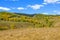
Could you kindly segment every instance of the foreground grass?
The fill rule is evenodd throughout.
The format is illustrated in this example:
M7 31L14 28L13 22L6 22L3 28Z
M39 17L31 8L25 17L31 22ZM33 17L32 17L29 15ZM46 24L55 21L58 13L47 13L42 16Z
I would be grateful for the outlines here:
M10 30L0 31L0 40L60 40L60 28L26 28L24 29L18 29Z

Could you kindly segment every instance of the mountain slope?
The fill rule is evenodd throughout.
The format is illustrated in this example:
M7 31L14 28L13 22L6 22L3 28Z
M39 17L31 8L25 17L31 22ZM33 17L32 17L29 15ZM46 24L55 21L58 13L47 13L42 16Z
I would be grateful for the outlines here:
M38 14L30 15L26 14L23 14L19 13L21 14L17 13L5 12L0 12L0 29L9 29L20 28L33 27L38 27L36 28L43 27L59 27L60 25L60 16L58 15L48 15Z

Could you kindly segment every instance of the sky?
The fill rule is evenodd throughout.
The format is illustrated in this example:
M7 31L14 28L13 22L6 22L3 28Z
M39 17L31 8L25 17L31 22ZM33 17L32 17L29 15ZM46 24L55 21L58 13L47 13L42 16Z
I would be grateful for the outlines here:
M60 0L0 0L0 11L5 11L12 12L23 13L32 14L36 13L47 14L54 14L52 15L58 14L59 16L60 12Z

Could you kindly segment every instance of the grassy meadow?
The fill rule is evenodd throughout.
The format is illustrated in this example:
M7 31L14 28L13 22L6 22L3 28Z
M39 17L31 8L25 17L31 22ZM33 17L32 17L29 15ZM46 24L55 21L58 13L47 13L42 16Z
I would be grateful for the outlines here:
M0 40L60 40L60 15L51 15L37 14L31 14L33 15L30 14L18 13L4 12L0 12Z

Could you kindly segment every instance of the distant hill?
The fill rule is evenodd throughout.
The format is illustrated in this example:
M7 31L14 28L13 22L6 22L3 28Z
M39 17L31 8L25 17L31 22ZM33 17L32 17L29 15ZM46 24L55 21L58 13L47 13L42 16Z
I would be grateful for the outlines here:
M27 16L33 17L35 14L31 14L19 13L15 13L15 14Z

